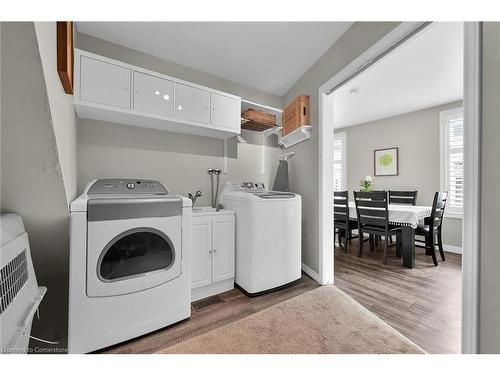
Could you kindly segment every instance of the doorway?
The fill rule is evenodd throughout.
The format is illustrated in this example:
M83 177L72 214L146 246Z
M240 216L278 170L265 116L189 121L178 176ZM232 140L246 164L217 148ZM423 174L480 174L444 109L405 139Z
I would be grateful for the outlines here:
M464 193L463 248L465 249L462 261L463 270L462 313L461 323L462 328L461 349L462 353L472 353L476 351L477 305L477 220L478 216L479 126L479 95L480 23L466 23L464 27L464 117L463 121L465 137L464 150ZM319 92L320 102L320 148L320 277L323 284L334 283L334 262L333 249L334 237L332 229L333 223L333 193L335 180L332 166L335 161L332 145L334 141L333 122L335 108L330 94L381 59L395 48L409 40L427 27L430 23L418 23L404 22L321 87Z

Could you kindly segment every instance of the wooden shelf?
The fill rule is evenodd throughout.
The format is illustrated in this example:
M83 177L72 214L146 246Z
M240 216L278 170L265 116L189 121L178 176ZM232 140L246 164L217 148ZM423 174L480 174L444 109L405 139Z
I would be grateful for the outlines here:
M253 109L259 111L271 114L275 116L276 120L275 124L263 122L241 118L241 129L245 131L256 132L260 133L265 132L269 132L274 133L275 130L281 129L281 116L282 110L277 108L267 106L256 103L242 99L241 104L241 111L242 113L249 109Z
M277 127L277 125L265 123L258 122L253 120L249 120L242 118L241 119L241 128L245 130L260 132Z

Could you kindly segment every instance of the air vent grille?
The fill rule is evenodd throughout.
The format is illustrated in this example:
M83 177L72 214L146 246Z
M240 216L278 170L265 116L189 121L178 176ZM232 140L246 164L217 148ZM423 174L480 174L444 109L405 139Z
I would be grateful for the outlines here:
M6 265L0 269L0 314L2 314L12 302L20 291L28 279L28 267L26 255L26 249L25 249Z

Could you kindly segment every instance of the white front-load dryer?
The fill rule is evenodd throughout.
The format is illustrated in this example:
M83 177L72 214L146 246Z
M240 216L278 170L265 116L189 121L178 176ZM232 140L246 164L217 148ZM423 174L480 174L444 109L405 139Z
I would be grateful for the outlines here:
M236 183L229 182L219 198L224 208L235 210L236 228L235 284L249 296L254 296L280 288L297 281L301 278L301 198L299 194L284 192L275 192L266 190L264 184L252 182Z
M70 282L68 347L69 353L82 353L94 351L147 333L190 317L191 201L185 198L169 194L166 188L157 181L143 180L111 179L94 181L71 205Z

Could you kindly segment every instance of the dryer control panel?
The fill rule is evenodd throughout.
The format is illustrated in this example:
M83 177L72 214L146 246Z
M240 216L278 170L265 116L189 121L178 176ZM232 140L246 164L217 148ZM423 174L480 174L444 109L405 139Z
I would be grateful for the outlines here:
M168 191L164 185L158 181L151 180L131 179L100 179L93 183L88 190L87 194L122 194L129 195L141 194L164 195L168 194Z

